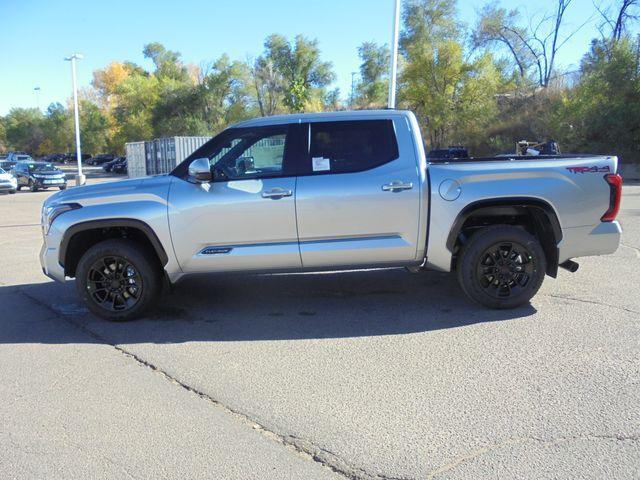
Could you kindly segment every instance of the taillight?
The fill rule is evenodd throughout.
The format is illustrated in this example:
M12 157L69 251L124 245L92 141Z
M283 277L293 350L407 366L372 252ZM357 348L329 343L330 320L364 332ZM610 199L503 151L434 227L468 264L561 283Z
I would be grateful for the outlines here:
M619 212L621 200L623 178L618 174L607 174L604 178L609 185L610 189L610 197L609 208L601 218L601 221L606 222L614 221Z

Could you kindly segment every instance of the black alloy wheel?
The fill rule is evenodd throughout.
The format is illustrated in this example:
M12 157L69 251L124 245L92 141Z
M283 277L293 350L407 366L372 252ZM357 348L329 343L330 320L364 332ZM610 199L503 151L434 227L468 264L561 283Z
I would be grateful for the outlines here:
M520 294L527 286L531 280L533 272L532 254L524 246L514 242L500 242L491 246L482 253L476 269L477 280L488 295L497 299L501 299Z
M514 308L527 303L538 291L546 274L546 260L543 249L538 239L522 227L510 225L495 225L482 228L473 234L462 247L457 258L456 268L458 281L463 291L473 300L489 308L502 309Z
M109 311L114 312L129 310L135 306L142 296L144 287L143 279L134 265L123 257L115 256L106 256L95 261L88 270L86 281L87 289L91 300L101 307Z

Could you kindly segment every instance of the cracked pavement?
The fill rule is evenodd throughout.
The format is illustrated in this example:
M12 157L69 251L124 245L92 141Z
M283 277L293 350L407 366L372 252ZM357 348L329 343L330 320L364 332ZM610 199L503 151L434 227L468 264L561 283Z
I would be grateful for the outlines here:
M148 319L125 324L108 324L88 314L76 298L73 283L56 284L43 277L36 257L40 246L39 209L48 192L0 196L0 249L4 252L0 274L0 478L340 478L366 479L461 478L640 478L640 208L640 186L625 186L621 218L624 228L623 245L614 255L579 259L581 267L575 275L561 270L558 280L548 278L531 305L514 311L486 311L467 302L451 276L434 273L412 275L401 270L266 276L202 276L181 282Z

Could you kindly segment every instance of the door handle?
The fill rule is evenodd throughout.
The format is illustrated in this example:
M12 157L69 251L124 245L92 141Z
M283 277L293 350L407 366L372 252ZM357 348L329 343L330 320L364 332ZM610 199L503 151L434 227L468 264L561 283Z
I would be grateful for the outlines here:
M280 199L280 198L292 196L293 193L292 190L287 190L280 188L274 188L271 190L262 192L262 198Z
M410 182L406 183L398 181L393 181L393 182L386 184L383 185L382 188L383 191L388 191L395 192L405 190L409 190L413 188L413 183Z

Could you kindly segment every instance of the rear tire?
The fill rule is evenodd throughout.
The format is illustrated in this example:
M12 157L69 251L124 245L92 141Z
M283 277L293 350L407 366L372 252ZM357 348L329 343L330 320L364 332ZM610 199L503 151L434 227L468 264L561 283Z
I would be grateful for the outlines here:
M162 288L161 268L157 259L134 242L118 239L111 239L99 243L89 248L81 258L76 269L76 286L78 293L93 314L110 321L127 321L141 316L156 303Z
M543 249L538 240L522 228L506 225L497 225L484 228L473 235L463 247L457 262L457 279L462 289L468 297L480 304L493 309L506 309L515 308L528 302L536 294L543 282L546 270L546 261Z
M61 191L66 189L66 186L61 186L60 185L59 190L61 190Z

